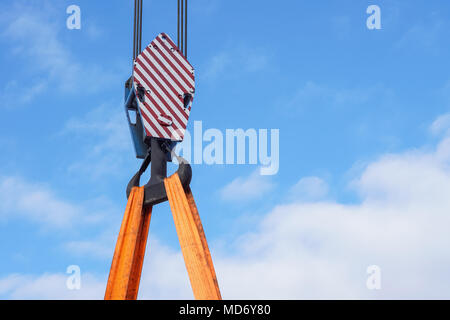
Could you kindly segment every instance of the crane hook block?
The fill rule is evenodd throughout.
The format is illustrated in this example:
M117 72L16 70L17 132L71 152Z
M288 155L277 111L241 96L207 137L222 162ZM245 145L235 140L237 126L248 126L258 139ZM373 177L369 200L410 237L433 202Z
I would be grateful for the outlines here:
M146 208L164 202L168 200L168 198L164 182L163 180L154 184L149 183L145 185L144 190L144 198L143 207ZM192 169L189 163L180 163L177 173L179 177L184 190L188 191L192 176ZM143 173L137 172L130 181L127 187L127 199L130 195L133 187L139 187L140 182L140 178Z
M161 33L138 55L134 61L133 73L130 84L130 95L133 94L133 99L127 99L126 109L134 108L139 112L142 132L137 132L147 145L150 138L155 138L169 140L175 143L183 141L195 93L195 74L194 69L170 37L166 33ZM142 158L142 151L140 155L138 158Z

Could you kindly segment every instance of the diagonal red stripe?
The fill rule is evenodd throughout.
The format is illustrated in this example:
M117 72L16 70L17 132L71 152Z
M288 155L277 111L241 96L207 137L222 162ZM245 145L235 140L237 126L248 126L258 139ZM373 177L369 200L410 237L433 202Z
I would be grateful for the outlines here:
M190 83L186 78L182 72L181 73L180 68L182 69L186 69L184 66L180 65L178 61L174 60L177 61L177 66L174 65L165 52L166 51L170 53L168 54L173 56L173 54L162 42L158 36L157 41L161 44L157 47L159 48L162 46L165 50L158 49L161 55L168 64L176 71L179 76L185 83L187 88L191 88L192 87ZM152 44L154 43L153 41Z
M185 92L189 90L190 86L185 84L180 83L176 77L174 75L164 64L158 56L151 50L148 49L148 48L144 51L147 53L154 59L155 59L158 65L159 66L155 66L152 64L156 70L158 67L164 70L169 76L173 82L175 82L178 87ZM142 55L144 59L148 62L150 61L148 57L146 55ZM175 90L178 96L179 92ZM175 70L177 73L178 74L178 70ZM158 72L160 71L159 69Z
M176 107L181 113L182 115L186 115L181 101L181 97L179 101L174 100L172 96L164 87L161 83L151 72L144 64L139 64L139 66L143 68L151 79L155 82L159 89L164 92L167 97ZM148 58L143 55L143 58L149 63L152 68L152 70L160 76L169 87L176 96L178 97L178 93L177 92L167 80L157 69ZM187 122L188 118L187 115L184 117L185 121L181 121L181 120L172 109L174 108L170 107L169 108L170 111L174 112L174 115L180 123L182 123Z
M164 105L168 110L170 114L168 115L175 117L182 127L186 124L182 123L177 116L173 114L173 110L168 105L157 91L153 86L145 77L142 73L141 71L137 70L136 71L139 75L150 88L157 96L159 99ZM164 110L162 110L152 96L147 93L146 94L161 114L165 114ZM176 128L178 128L174 122L173 125Z
M144 81L157 96L162 103L170 110L172 109L166 105L168 104L162 98L152 85L143 75L136 67L135 71ZM165 114L165 113L159 106L153 98L152 96L147 93L146 92L146 97L148 97L154 106L161 114ZM162 126L162 127L166 132L170 137L172 135L171 134L170 130L166 127ZM146 109L153 113L152 114L155 118L157 122L157 117L154 113L151 107ZM176 130L179 129L175 124L174 122L172 125ZM173 116L172 113L171 116Z
M194 82L194 76L193 76L191 71L186 68L185 66L176 55L172 52L170 48L166 46L162 40L161 40L158 35L157 39L164 47L168 53L172 56L189 76ZM173 42L166 34L163 34L161 35L166 37L166 39L172 47L178 49L176 45ZM187 60L182 53L178 50L181 56L181 60L182 58L192 69L192 66Z
M157 115L152 108L151 108L146 104L144 104L140 103L142 109L143 108L144 108L151 114L152 118L148 118L150 117L146 114L147 113L141 112L142 116L146 119L149 124L156 132L160 138L165 138L163 132L159 129L157 125L154 124L158 123L159 126L159 124L157 121ZM161 127L167 135L171 136L171 132L166 128L162 126ZM149 136L151 136L150 133Z

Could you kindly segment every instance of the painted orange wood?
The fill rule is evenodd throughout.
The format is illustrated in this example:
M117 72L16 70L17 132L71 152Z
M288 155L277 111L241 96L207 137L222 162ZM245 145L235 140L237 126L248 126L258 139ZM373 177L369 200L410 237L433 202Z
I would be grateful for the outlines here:
M197 226L197 228L201 238L204 252L207 259L208 266L212 275L215 286L216 291L219 298L221 301L221 295L212 259L209 248L201 221L197 207L190 187L189 186L186 195L192 215Z
M105 300L129 300L137 298L138 291L148 232L151 215L151 208L144 213L143 211L144 187L133 188L130 194L116 245L105 295Z
M138 293L142 270L145 254L149 228L152 211L152 206L151 208L146 209L141 222L139 231L137 239L136 249L135 250L130 279L127 292L126 300L136 300Z
M206 239L197 209L191 192L185 193L177 174L173 174L170 178L165 179L165 186L171 209L173 216L183 255L193 291L195 299L200 300L221 300L221 296Z

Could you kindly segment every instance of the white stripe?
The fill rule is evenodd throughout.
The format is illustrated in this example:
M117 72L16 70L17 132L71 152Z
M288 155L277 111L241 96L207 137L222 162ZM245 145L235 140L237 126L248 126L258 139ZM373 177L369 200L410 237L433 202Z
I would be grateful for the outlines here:
M178 96L173 92L171 88L169 88L153 68L141 57L137 66L141 72L147 76L149 81L152 80L152 85L153 83L158 90L159 86L151 79L147 73L139 64L143 64L161 84L164 88L169 94L178 103L179 109L175 106L174 111L179 117L183 122L186 126L189 116L189 112L188 108L184 113L179 110L184 108L184 104L180 101ZM172 85L177 86L168 79L167 79ZM169 98L166 94L162 96ZM159 89L158 91L161 95L162 94ZM152 59L152 63L156 62ZM180 93L184 93L181 90ZM171 105L175 105L172 102Z
M184 131L186 130L180 129L174 130L176 129L171 127L170 130L171 128L171 133L173 138L171 139L177 141L182 141L184 137ZM176 131L181 131L181 134L180 134Z
M155 137L170 139L170 138L168 135L158 122L154 118L144 105L143 106L140 102L141 111L143 111L147 116L150 119L151 123L155 125L158 129L161 132L162 136L155 134ZM149 127L151 127L150 124Z
M142 120L145 127L150 133L152 137L159 137L159 136L156 132L147 121L146 119L142 117Z
M158 38L167 46L168 50L172 51L177 58L178 61L179 59L180 64L183 64L188 71L190 71L194 72L194 71L193 67L189 64L184 56L176 50L170 50L171 46L172 47L168 40L164 40L162 37L162 34L158 35ZM173 43L175 43L171 38L166 35Z
M184 137L184 134L183 134L180 136L173 128L169 128L171 133L171 134L170 138L166 138L168 137L165 132L166 131L162 131L165 138L176 141L182 141ZM149 130L152 137L156 137L161 138L151 126L146 120L147 119L143 118L143 122L145 127ZM147 115L151 116L145 108L145 112ZM181 131L184 133L184 131L186 130ZM143 107L144 109L145 107L145 106ZM152 123L154 123L153 120Z
M159 57L159 59L163 62L165 66L169 66L173 71L173 68L165 61L164 57L171 61L171 62L179 73L181 73L188 82L187 85L184 80L180 81L181 84L188 86L188 88L192 88L196 87L194 82L179 65L179 64L180 63L173 59L171 55L163 48L155 49L152 45L148 47L148 48ZM161 46L162 45L158 44L155 40L154 44ZM179 78L178 74L173 74L175 75Z
M159 98L158 96L154 95L151 96L155 99L158 104L158 106L162 108L165 112L167 114L173 117L173 121L174 121L177 127L182 128L186 127L187 123L187 119L186 116L181 116L180 119L182 121L183 125L179 125L181 124L174 118L173 113L178 113L176 114L180 115L176 107L169 99L150 76L142 69L140 65L137 65L138 70L141 72L152 85L163 99L169 106L169 108L166 107Z
M168 68L172 75L175 76L178 81L182 86L181 88L160 65L146 50L142 53L153 63L154 67L151 67L143 57L140 57L139 62L145 64L146 67L153 71L158 70L166 80L173 86L175 90L178 90L179 94L184 94L185 92L190 91L189 88L176 72L173 71L173 67L172 69L161 57L159 58L163 64L167 68ZM178 98L173 91L166 87L165 83L161 81L161 78L159 75L155 74L159 81L164 84L166 89L173 95L176 100L180 99ZM181 102L180 106L183 108L183 104ZM192 97L194 97L194 93L191 93ZM152 52L157 53L156 50Z
M152 94L152 97L158 105L166 114L171 116L174 123L176 127L181 128L185 128L187 125L187 121L186 119L182 126L175 118L173 114L162 102L156 95ZM155 88L157 89L158 93L162 94L158 89L158 88L154 82L150 79L148 79Z
M179 94L182 94L186 92L185 88L181 88L175 81L174 82L170 76L160 65L147 51L144 51L143 54L146 57L152 62L154 66L154 69L157 69L164 77L164 78L168 80L173 87L177 90ZM143 57L139 56L139 63L141 63L145 64L148 68L152 70L153 68L149 66L147 62Z
M163 56L167 57L173 63L172 59L163 53L161 53L162 48L158 50L150 46L148 49L152 51L161 62L168 70L178 81L183 87L183 92L190 92L191 87L195 87L195 85L190 83L186 83L180 76L177 71L181 73L186 74L180 69L176 69L176 70L165 60ZM147 57L150 54L146 52L145 53ZM176 63L174 66L177 67Z
M138 100L138 103L141 111L143 111L148 117L151 121L161 133L164 136L160 138L169 138L168 135L159 123L151 114L143 104ZM145 88L146 86L145 82L143 82L142 78L139 77L139 75L135 73L134 76L135 78L139 80L141 85ZM155 136L159 137L161 136L157 135Z
M141 110L143 110L152 122L158 129L166 138L170 138L162 127L159 123L157 119L155 119L147 109L145 106L144 107L140 101L139 100L140 107L141 105ZM156 101L164 110L167 114L172 116L172 120L175 121L177 120L173 118L173 115L169 112L167 110L156 96L152 96ZM137 73L135 73L135 77L139 80L142 86L147 90L149 89L148 87L142 79ZM177 121L176 123L177 127L182 128L184 127L180 126ZM152 109L156 112L157 112L156 108ZM147 79L150 80L152 79Z
M175 135L176 133L179 137L180 138L175 140L179 141L182 141L184 138L185 133L186 129L179 129L175 130L174 128L173 132L174 130L173 134Z

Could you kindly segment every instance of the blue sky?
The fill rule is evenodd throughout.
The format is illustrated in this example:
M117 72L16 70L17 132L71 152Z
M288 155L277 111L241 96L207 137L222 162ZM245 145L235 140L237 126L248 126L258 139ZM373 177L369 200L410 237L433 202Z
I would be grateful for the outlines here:
M440 245L450 240L441 229L449 220L446 190L450 191L447 145L450 124L449 31L450 4L446 1L247 1L190 0L189 60L196 69L196 94L188 128L192 130L194 121L202 121L204 129L280 129L280 167L276 176L260 176L256 165L194 165L192 187L215 260L219 280L225 298L358 298L450 297L440 265L450 266L448 249ZM34 0L0 4L0 112L0 298L101 298L126 202L125 186L141 162L135 159L123 109L123 85L131 71L132 1L59 1ZM167 203L155 208L141 292L141 298L192 298ZM176 1L145 1L143 46L162 31L176 38ZM383 272L383 289L375 292L365 288L366 266L378 264ZM76 293L65 288L66 267L79 264L85 285ZM66 8L72 4L81 6L82 30L66 29ZM372 4L380 6L382 30L368 30L366 8ZM435 241L426 240L431 233L439 235Z

